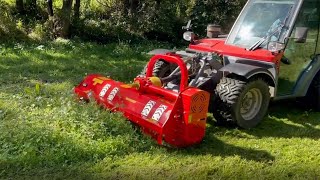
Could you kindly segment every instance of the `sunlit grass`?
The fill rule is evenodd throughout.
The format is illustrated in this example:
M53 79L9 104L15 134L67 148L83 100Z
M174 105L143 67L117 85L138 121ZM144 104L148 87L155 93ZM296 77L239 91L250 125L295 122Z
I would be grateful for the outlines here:
M201 144L186 149L176 149L161 147L138 131L119 114L112 114L98 107L93 103L83 104L76 101L71 89L88 73L99 73L108 75L117 80L129 82L140 72L149 58L144 54L155 47L172 48L168 45L149 42L131 45L124 43L101 45L70 41L58 41L54 43L34 44L1 44L0 56L0 177L15 179L118 179L293 179L316 179L320 177L319 165L320 161L320 113L298 109L293 103L279 103L271 105L268 115L260 125L252 130L232 129L215 126L211 117L207 126L206 136Z

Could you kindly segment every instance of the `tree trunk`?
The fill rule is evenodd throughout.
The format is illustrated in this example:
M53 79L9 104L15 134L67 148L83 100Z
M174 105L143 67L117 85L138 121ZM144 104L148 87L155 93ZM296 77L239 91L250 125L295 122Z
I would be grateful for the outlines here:
M69 38L70 34L70 26L71 22L70 17L71 13L72 5L73 0L63 0L63 5L61 13L61 26L62 24L61 31L61 37L65 38Z
M16 8L18 12L18 13L23 14L24 10L24 7L23 0L16 0Z
M53 4L52 0L47 0L47 10L49 17L53 17L54 15L53 8Z
M26 0L26 4L27 12L33 15L36 15L37 13L37 0Z
M130 5L130 0L124 0L122 1L123 3L123 14L126 15L129 13Z
M139 0L132 0L128 1L130 2L130 14L133 15L137 12L138 4L139 4Z
M50 31L50 35L49 33L50 38L54 39L55 38L55 34L54 31L55 33L54 20L54 16L53 5L53 1L51 0L46 0L47 4L47 10L48 16L47 25Z
M78 21L80 17L80 0L75 0L74 9L74 17L75 21Z
M155 11L153 13L154 18L157 19L158 19L159 15L159 13L161 10L160 9L161 1L159 0L154 1L156 2L155 7Z
M161 4L161 0L155 0L156 2L156 9L159 9Z

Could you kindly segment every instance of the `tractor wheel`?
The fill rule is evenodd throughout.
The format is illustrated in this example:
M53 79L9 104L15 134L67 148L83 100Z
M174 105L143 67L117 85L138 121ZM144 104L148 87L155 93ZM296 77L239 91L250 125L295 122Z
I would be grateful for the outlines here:
M217 121L217 125L237 125L240 127L248 129L254 127L262 120L266 113L269 105L270 98L269 87L267 83L259 79L251 81L247 83L242 81L230 78L222 78L216 89L216 94L213 102L213 114Z
M165 77L169 75L171 72L170 64L162 60L158 60L155 65L153 69L153 76L161 77ZM147 64L142 71L140 75L143 76L145 76L147 71L147 68L148 64Z

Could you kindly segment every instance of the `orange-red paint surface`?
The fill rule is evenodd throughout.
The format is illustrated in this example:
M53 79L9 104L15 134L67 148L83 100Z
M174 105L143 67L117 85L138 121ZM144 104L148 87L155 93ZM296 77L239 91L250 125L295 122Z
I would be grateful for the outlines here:
M208 92L195 88L187 87L188 76L185 64L181 58L165 55L157 55L151 59L148 69L153 69L152 67L157 59L163 59L169 62L176 63L182 70L182 75L181 82L182 86L179 93L152 85L148 78L151 74L148 70L146 78L136 78L134 83L139 83L139 86L133 86L126 84L95 74L87 76L74 90L77 95L82 99L87 100L93 99L99 104L112 111L122 112L125 117L134 123L140 126L143 131L156 139L159 144L163 144L164 141L174 147L183 147L192 145L201 142L205 134L205 128L210 96Z

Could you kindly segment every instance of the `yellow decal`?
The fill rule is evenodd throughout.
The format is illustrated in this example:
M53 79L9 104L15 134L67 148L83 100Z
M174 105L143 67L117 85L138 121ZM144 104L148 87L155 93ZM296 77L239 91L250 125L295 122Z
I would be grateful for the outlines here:
M191 122L192 124L193 119L193 115L191 113L188 118L189 125Z
M132 85L130 84L125 84L120 86L120 87L127 89L132 88Z
M110 80L110 78L104 77L100 77L98 78L105 81Z
M126 97L126 100L132 103L135 103L138 102L130 98Z
M98 84L102 84L103 82L104 81L98 78L94 78L93 81L94 82L93 85L96 86Z
M173 103L164 99L160 99L160 101L164 103L170 104Z
M93 81L94 82L93 85L96 86L98 84L102 85L101 84L105 81L110 80L112 79L105 77L97 77L99 78L94 78Z

